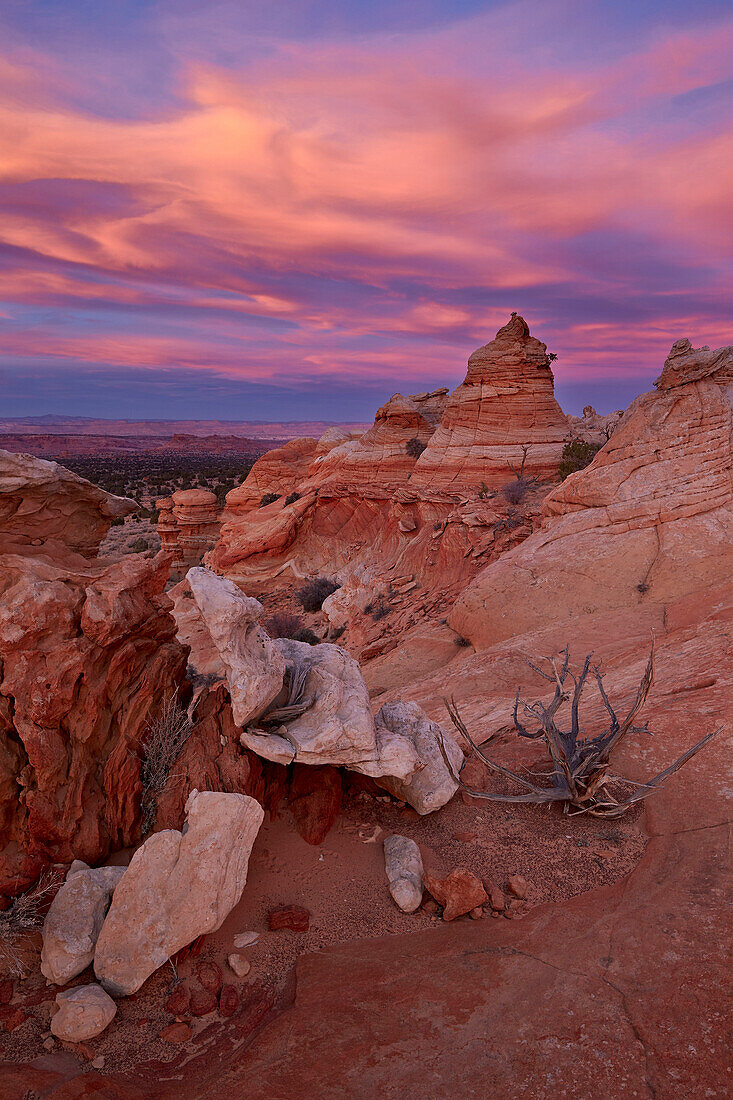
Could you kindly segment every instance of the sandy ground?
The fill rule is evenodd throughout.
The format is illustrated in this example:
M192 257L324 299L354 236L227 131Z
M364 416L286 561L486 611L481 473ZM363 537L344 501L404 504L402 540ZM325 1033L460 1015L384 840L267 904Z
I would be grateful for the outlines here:
M158 552L161 544L156 525L148 520L131 516L126 518L124 524L111 527L107 535L100 545L99 552L99 557L112 557L134 552L132 548L134 543L141 538L147 541L149 551Z
M135 996L118 1000L118 1014L105 1033L76 1049L49 1038L49 1020L57 988L48 985L39 973L37 947L26 960L32 976L14 983L12 1006L20 1006L28 1018L2 1039L3 1058L17 1062L74 1057L82 1068L93 1071L92 1060L104 1058L104 1072L125 1071L150 1060L167 1061L180 1056L182 1048L159 1039L159 1032L176 1018L164 1006L178 978L197 988L196 968L202 960L213 959L221 966L225 982L237 987L242 1002L267 990L276 1003L286 1004L292 990L293 964L303 952L314 952L329 945L425 929L442 919L422 910L410 915L401 913L392 902L385 880L382 840L393 831L412 837L420 845L426 870L440 874L462 865L504 887L510 875L521 874L530 886L527 903L516 902L511 919L519 919L532 906L548 900L559 901L623 877L637 864L645 845L639 813L611 823L587 818L568 820L556 808L475 803L458 796L439 812L422 819L390 798L363 793L348 795L336 824L320 846L310 846L299 837L287 808L274 821L267 818L254 845L245 894L219 931L205 940L200 954L160 968ZM236 1026L236 1020L221 1019L216 1011L200 1019L185 1015L195 1032L188 1045L193 1055L203 1044L216 1043ZM308 932L267 931L267 912L281 904L303 905L312 914ZM241 951L251 962L250 974L239 980L226 963L236 934L251 930L260 933L257 943ZM90 969L69 984L78 985L94 980Z

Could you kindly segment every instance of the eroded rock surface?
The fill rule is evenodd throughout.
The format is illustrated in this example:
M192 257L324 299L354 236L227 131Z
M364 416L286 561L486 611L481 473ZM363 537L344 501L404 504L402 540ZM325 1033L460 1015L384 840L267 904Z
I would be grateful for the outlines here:
M452 738L413 702L393 702L382 705L376 720L378 730L385 740L392 739L414 749L420 765L404 779L388 774L377 778L377 783L397 798L408 803L422 815L433 812L447 803L458 789L458 784L448 770L439 747L441 741L455 774L458 775L463 765L463 753Z
M43 944L41 956L41 970L46 978L58 985L65 984L92 963L97 939L116 887L124 872L125 867L110 867L90 868L78 861L70 868L66 879L54 898L44 921L42 932Z

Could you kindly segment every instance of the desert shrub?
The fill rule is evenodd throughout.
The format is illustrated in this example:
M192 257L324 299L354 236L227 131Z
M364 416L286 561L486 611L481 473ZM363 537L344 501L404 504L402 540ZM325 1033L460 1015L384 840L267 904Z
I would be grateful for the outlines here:
M326 598L341 587L337 582L324 577L319 577L306 582L295 594L297 599L305 611L312 612L320 610Z
M331 640L338 640L344 633L346 629L346 623L340 626L335 628L331 631Z
M423 452L426 448L426 444L421 441L415 436L406 442L406 453L411 457L417 459Z
M319 643L321 639L310 629L306 625L298 615L285 611L277 611L265 621L264 625L271 638L285 638L305 642L312 645Z
M524 500L530 488L534 482L522 476L517 478L513 481L507 482L501 489L501 494L508 503L515 505L521 504Z
M288 495L285 499L285 504L289 505L300 499L300 494L295 491Z
M473 644L468 639L461 635L456 635L455 642L456 646L461 647L468 647Z
M51 872L41 876L34 886L14 899L8 908L0 913L0 964L13 975L22 977L24 972L22 961L23 949L28 934L42 926L45 913L62 881L59 874Z
M581 440L574 440L565 444L562 454L558 473L562 481L566 479L570 474L586 468L591 462L600 449L600 445Z
M478 495L480 499L487 499L489 495L489 490L487 485L482 480L478 491Z
M113 527L120 526L124 525L125 520L125 516L116 516L112 518L110 526Z
M380 620L389 614L391 609L387 603L380 599L373 607L371 612L373 620Z
M131 546L131 553L141 553L147 551L149 548L149 544L147 540L141 537L136 539Z
M263 507L275 502L279 499L279 495L274 493L266 493L261 497L259 506Z
M148 725L142 749L141 781L143 790L141 807L143 815L142 833L146 836L155 823L158 799L165 789L171 777L171 771L193 728L185 708L179 703L177 690L164 699L159 716Z

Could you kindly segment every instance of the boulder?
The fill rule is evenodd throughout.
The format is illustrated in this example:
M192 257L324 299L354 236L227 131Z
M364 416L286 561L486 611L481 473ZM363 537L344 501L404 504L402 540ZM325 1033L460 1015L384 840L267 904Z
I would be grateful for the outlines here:
M93 869L76 860L70 869L66 879L54 898L45 918L42 930L41 970L44 976L55 984L64 985L93 962L96 942L115 889L124 872L125 867L104 867Z
M401 758L414 753L419 763L405 778L391 772L375 777L375 781L395 797L410 804L422 816L443 807L453 796L459 786L447 768L439 747L441 739L455 774L459 774L464 762L463 753L450 735L428 717L415 702L395 702L384 704L378 713L376 723L380 741L383 746L382 761L386 767L389 759L385 745L392 745L393 757Z
M423 865L419 846L412 840L396 833L385 838L384 844L385 860L385 870L391 895L396 904L403 912L410 913L419 908L423 894Z
M198 936L216 931L239 900L246 883L248 860L263 817L261 805L245 795L193 791L186 804L187 820L183 832L168 830L152 835L137 851L118 885L97 943L94 963L96 976L107 990L124 995L133 994L160 965Z
M113 1019L117 1010L115 1003L105 990L95 983L59 992L55 998L58 1009L51 1019L50 1027L52 1034L62 1041L74 1043L84 1042L101 1034Z
M243 594L234 583L205 568L197 567L188 571L187 580L204 628L217 652L227 679L235 722L242 727L256 719L282 689L285 661L275 645L257 622L263 611L262 604Z

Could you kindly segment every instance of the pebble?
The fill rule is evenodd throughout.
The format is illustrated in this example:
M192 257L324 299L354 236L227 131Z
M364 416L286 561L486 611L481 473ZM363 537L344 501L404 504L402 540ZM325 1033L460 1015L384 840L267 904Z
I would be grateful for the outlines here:
M233 972L240 978L244 978L249 972L251 968L251 964L243 955L237 954L230 954L228 957L228 963Z
M181 1021L173 1023L165 1027L158 1033L158 1037L163 1041L175 1044L184 1043L190 1039L192 1035L192 1030L189 1024Z
M48 1052L54 1048L55 1044L53 1037L47 1037L43 1042L43 1046Z
M268 929L273 930L288 929L298 932L308 931L310 923L310 912L302 906L292 905L281 905L271 910L268 914Z
M483 918L485 914L483 907L476 907L470 911L470 917L475 920L478 920Z
M245 932L235 935L234 940L234 946L238 949L249 947L257 943L260 937L258 932L252 931Z
M91 1066L95 1069L100 1070L104 1068L105 1062L104 1056L96 1056L91 1062Z
M528 884L522 875L514 875L509 878L507 882L507 890L515 897L519 899L526 899L529 889Z

